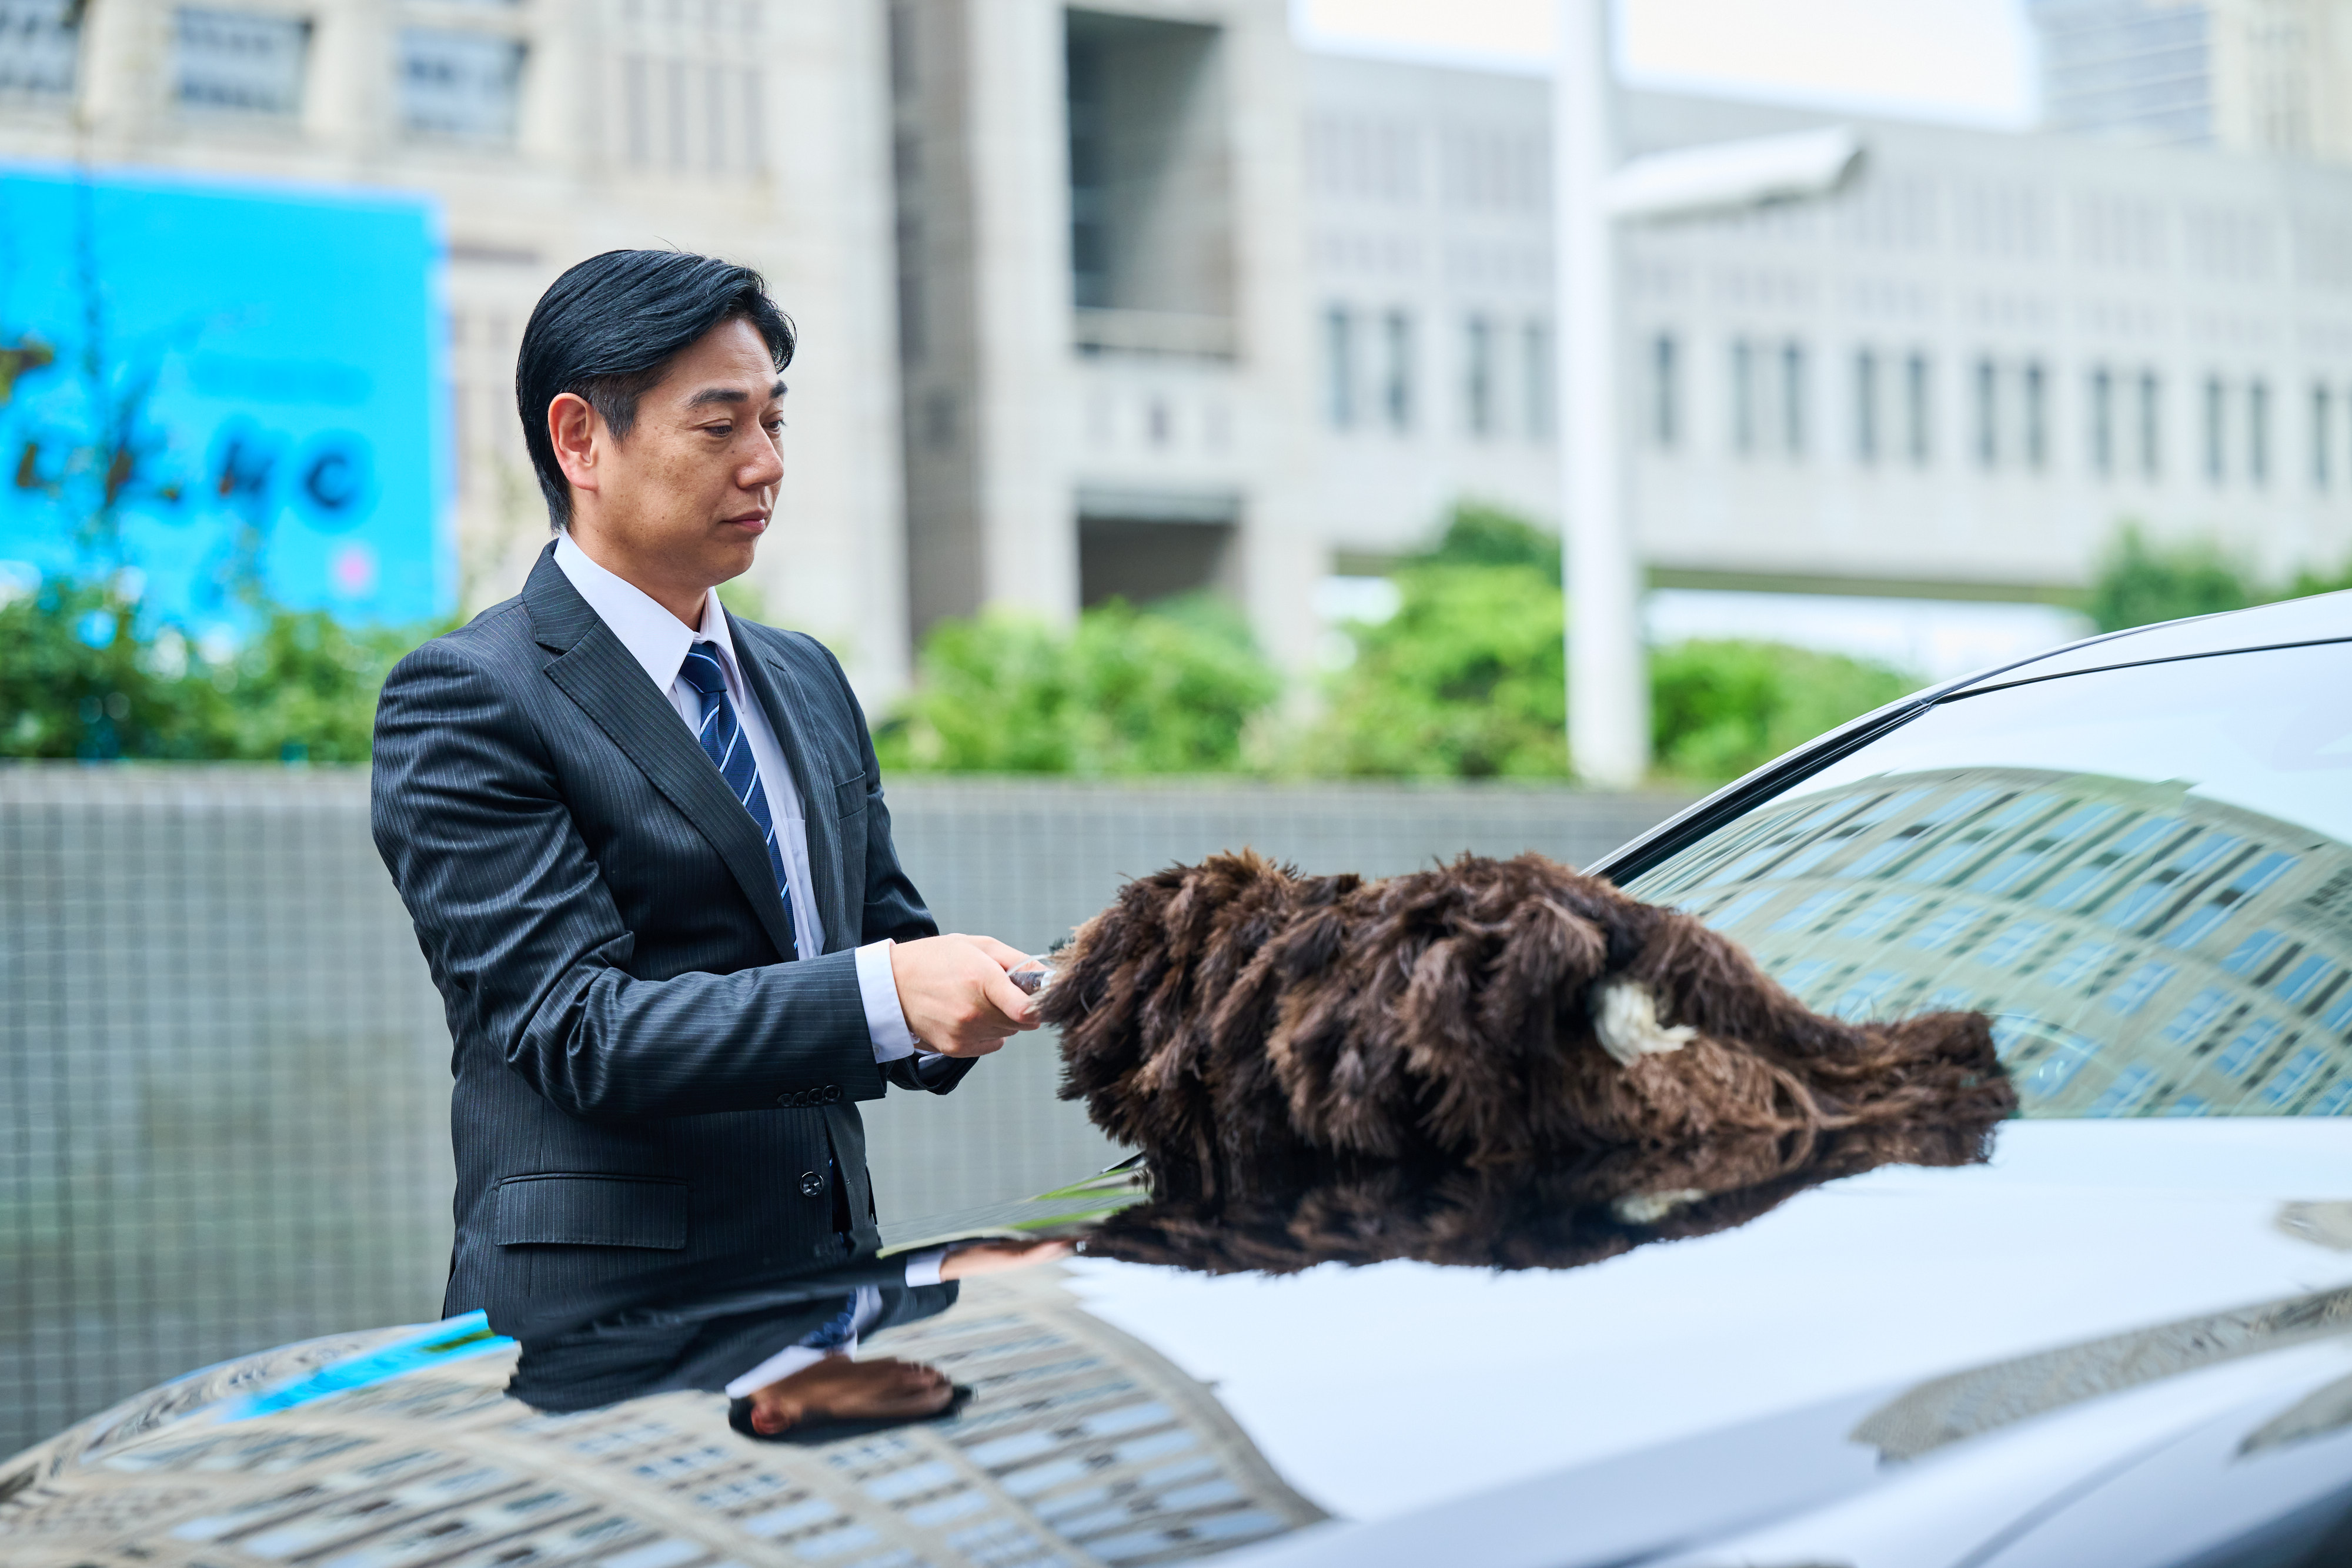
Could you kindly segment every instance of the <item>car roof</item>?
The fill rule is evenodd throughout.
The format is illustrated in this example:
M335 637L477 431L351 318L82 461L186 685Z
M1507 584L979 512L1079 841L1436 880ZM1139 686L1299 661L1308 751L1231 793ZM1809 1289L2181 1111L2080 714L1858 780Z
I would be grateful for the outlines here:
M2352 590L2296 599L2242 610L2149 625L2088 639L2021 663L1969 677L1946 689L1948 695L2126 665L2352 638Z

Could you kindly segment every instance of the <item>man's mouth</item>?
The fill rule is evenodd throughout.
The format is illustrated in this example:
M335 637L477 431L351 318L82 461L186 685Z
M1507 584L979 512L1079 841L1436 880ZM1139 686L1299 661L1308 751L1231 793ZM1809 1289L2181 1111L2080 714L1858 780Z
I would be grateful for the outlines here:
M764 532L770 520L770 514L764 511L754 511L724 519L728 525L745 528L755 533Z

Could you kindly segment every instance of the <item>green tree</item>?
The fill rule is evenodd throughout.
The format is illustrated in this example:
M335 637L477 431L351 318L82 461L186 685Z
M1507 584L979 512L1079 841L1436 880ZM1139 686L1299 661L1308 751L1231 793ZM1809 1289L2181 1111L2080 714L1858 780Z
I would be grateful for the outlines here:
M1915 690L1920 683L1896 671L1865 661L1771 643L1729 640L1694 640L1657 649L1651 655L1654 766L1661 775L1703 784L1728 781L1815 737Z
M2137 525L2126 524L2104 557L2086 609L2100 632L2113 632L2169 620L2242 608L2268 598L2210 541L2195 540L2166 546L2152 545Z
M1538 570L1556 588L1563 583L1561 540L1520 516L1486 502L1457 501L1434 548L1417 559L1420 563L1466 566L1525 566Z
M1467 564L1440 559L1407 566L1391 574L1402 596L1395 615L1381 623L1350 628L1357 654L1332 685L1328 710L1302 747L1307 771L1363 776L1483 777L1559 777L1566 774L1564 605L1558 581L1533 563Z
M1241 767L1244 732L1281 694L1281 679L1253 645L1239 612L1209 596L1189 596L1138 609L1118 600L1085 612L1066 634L1036 618L1003 609L940 622L926 638L919 658L919 683L878 737L887 765L952 771L1075 774L1087 776L1226 772Z

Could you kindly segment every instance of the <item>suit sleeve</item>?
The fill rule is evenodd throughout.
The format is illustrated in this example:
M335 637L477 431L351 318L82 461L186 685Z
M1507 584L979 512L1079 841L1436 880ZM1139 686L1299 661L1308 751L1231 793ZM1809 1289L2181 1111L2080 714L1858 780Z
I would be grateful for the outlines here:
M866 882L862 915L860 943L914 940L939 935L939 928L898 860L891 834L890 817L880 779L878 761L863 710L836 659L820 644L856 728L866 784ZM892 1085L909 1091L947 1094L977 1065L974 1060L918 1054L882 1064L882 1073Z
M616 1121L774 1108L784 1095L836 1086L848 1100L881 1094L850 950L723 975L691 973L660 980L637 979L625 970L635 944L571 816L541 736L505 686L445 639L413 653L388 676L377 709L372 791L373 832L445 998L454 1036L494 1041L511 1068L551 1103L586 1120Z

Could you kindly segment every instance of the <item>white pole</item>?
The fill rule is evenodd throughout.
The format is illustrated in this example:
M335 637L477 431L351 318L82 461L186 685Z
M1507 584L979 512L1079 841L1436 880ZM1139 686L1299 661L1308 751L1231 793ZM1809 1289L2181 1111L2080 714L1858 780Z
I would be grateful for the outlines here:
M1553 96L1559 430L1558 442L1568 616L1568 713L1572 768L1580 779L1597 787L1624 789L1642 783L1649 760L1647 674L1638 617L1641 583L1624 496L1617 411L1615 237L1603 188L1616 163L1610 15L1613 0L1559 0L1559 46Z

